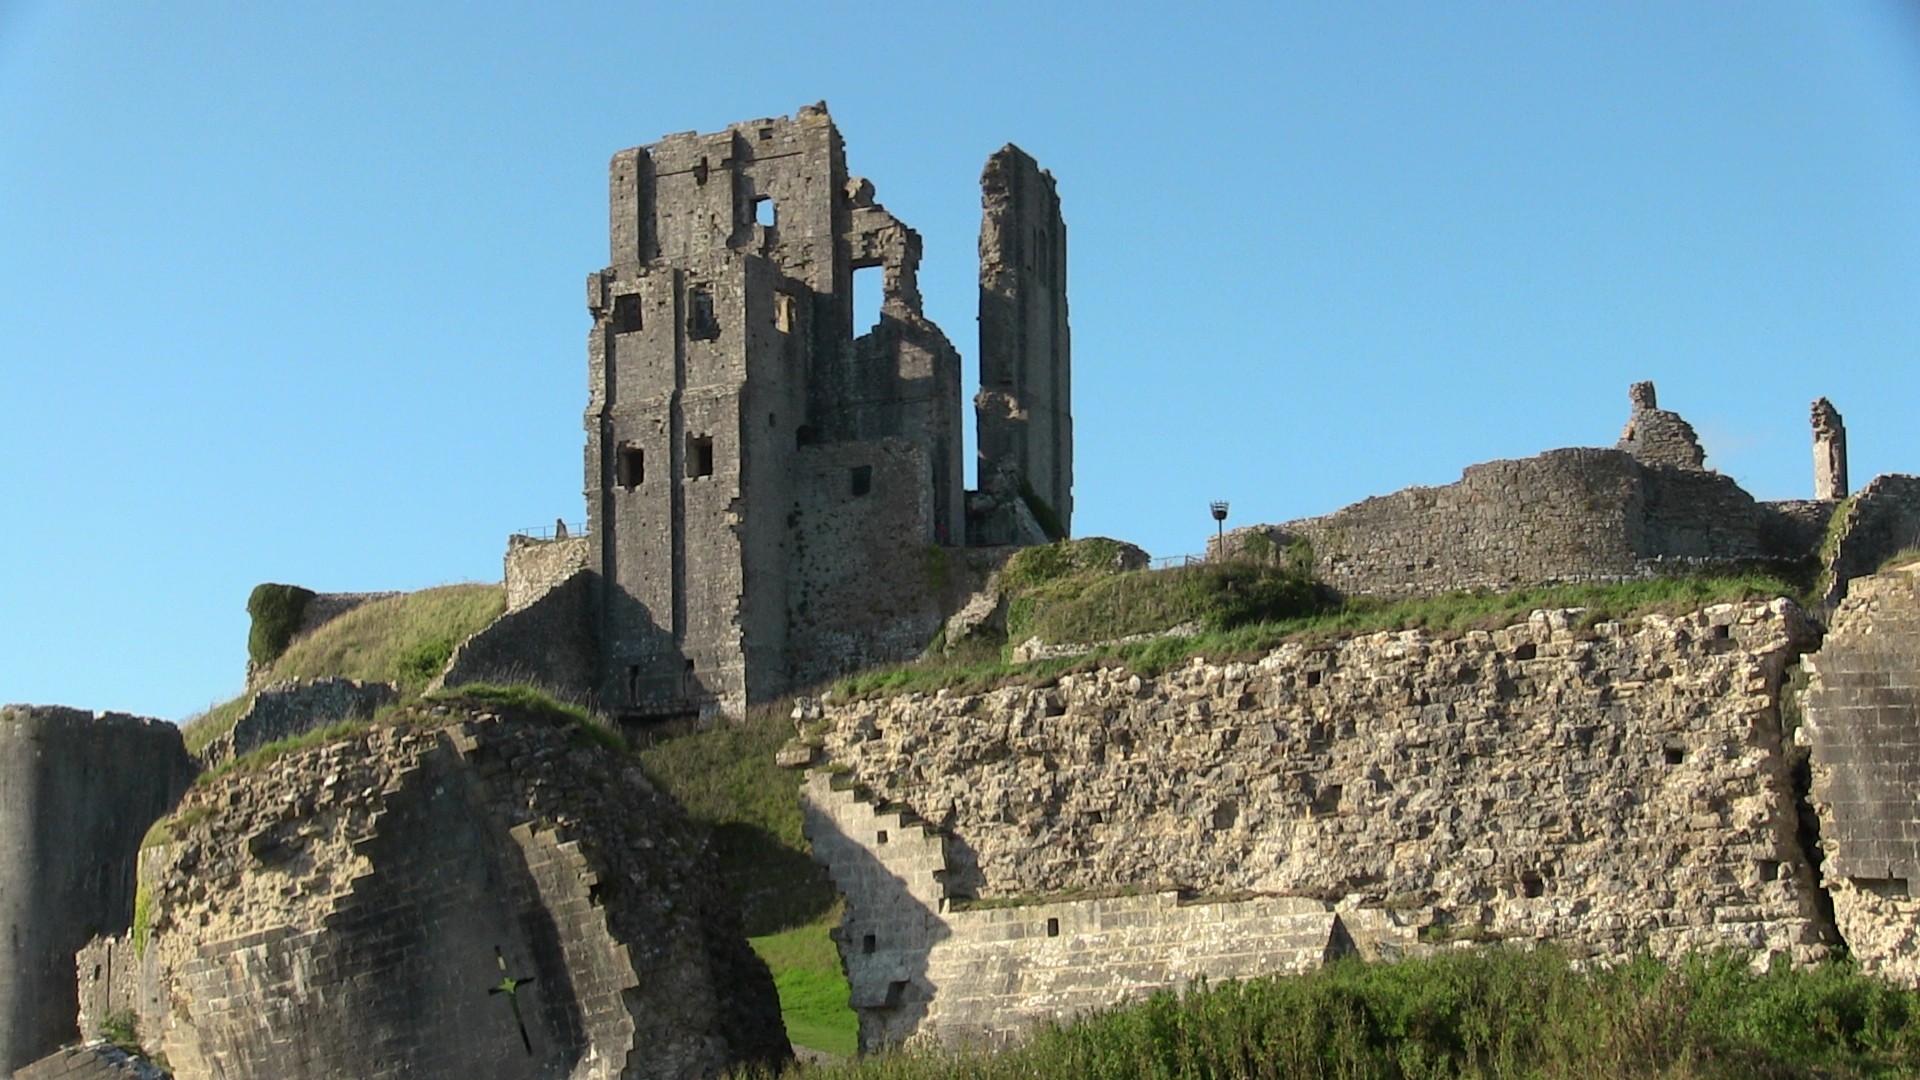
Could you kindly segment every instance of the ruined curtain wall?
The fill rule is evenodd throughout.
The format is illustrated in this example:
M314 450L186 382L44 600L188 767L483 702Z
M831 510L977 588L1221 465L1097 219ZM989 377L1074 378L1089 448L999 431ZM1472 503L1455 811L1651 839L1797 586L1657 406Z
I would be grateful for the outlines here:
M1798 610L1785 600L1580 630L1565 613L1541 613L1524 625L1442 641L1420 632L1374 635L1324 647L1284 646L1257 663L1194 663L1152 679L1113 669L1063 676L1055 686L830 705L824 755L877 800L944 831L948 895L1047 896L1083 889L1179 887L1217 895L1247 891L1316 897L1437 932L1547 939L1613 958L1646 944L1662 955L1731 944L1806 960L1822 955L1829 930L1817 913L1813 877L1795 836L1798 818L1775 711L1783 667L1812 637Z
M1459 482L1441 487L1417 487L1363 501L1326 516L1291 522L1272 528L1278 544L1302 536L1312 544L1318 573L1330 585L1346 594L1413 595L1469 588L1507 589L1522 583L1632 575L1640 538L1632 525L1639 517L1638 467L1624 454L1612 450L1568 449L1521 460L1497 461L1468 468Z

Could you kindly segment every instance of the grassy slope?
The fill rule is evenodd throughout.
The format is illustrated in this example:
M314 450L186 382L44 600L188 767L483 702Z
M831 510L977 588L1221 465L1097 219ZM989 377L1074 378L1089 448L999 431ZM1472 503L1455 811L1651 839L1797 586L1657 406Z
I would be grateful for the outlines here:
M1030 1042L995 1054L886 1054L847 1065L805 1070L808 1076L867 1080L1151 1078L1330 1077L1366 1078L1521 1077L1595 1078L1654 1077L1724 1080L1762 1078L1914 1076L1920 1068L1920 993L1895 989L1842 965L1755 974L1738 955L1695 958L1671 969L1647 957L1606 972L1581 973L1556 951L1486 948L1384 964L1342 961L1310 974L1198 988L1183 999L1167 992L1148 1001L1038 1032Z
M828 932L840 920L836 898L802 835L798 799L799 773L776 766L773 755L795 732L783 709L757 709L746 721L659 744L640 753L648 774L695 818L712 828L713 843L723 876L740 902L750 943L773 970L791 1042L842 1055L854 1052L858 1020L848 1005L848 985Z
M440 671L455 645L491 622L505 610L504 590L496 585L464 584L438 587L374 601L344 614L293 644L271 665L269 680L332 677L398 682L405 694L418 693ZM244 694L182 724L188 750L196 753L232 726L246 708L249 698Z

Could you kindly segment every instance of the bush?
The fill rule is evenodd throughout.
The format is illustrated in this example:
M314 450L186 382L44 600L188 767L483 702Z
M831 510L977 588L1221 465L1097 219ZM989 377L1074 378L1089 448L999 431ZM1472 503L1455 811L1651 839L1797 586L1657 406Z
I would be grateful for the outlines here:
M265 667L282 655L294 636L308 603L316 594L310 590L298 586L270 583L264 583L255 587L247 602L247 610L252 619L248 639L249 656L255 665Z

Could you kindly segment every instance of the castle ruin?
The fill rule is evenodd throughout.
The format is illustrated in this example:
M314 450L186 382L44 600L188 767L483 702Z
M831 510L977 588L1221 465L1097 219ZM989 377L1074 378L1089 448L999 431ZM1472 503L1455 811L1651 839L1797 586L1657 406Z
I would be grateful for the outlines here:
M923 311L917 282L921 237L875 201L873 184L848 172L841 138L822 104L788 117L747 121L712 135L680 134L615 155L610 166L610 266L588 276L590 399L585 419L591 621L598 644L591 694L608 711L652 717L739 711L793 687L920 651L951 607L938 579L951 552L974 542L1028 543L1046 539L1006 522L1009 483L1063 532L1070 522L1072 477L1065 232L1052 177L1011 144L989 159L984 181L978 434L980 499L964 491L960 353ZM879 323L855 326L856 287L882 290Z

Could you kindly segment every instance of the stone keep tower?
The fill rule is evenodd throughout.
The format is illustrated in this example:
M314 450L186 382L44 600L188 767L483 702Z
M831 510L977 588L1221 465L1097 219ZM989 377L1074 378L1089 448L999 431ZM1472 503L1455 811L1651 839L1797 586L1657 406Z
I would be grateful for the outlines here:
M872 184L848 175L841 138L822 104L791 117L746 121L714 135L682 134L615 155L610 166L610 267L588 276L590 394L585 471L599 660L595 692L603 708L635 719L740 710L795 686L919 652L944 618L947 597L927 569L937 550L966 544L959 352L923 313L916 279L921 239L874 200ZM1013 447L1035 490L1065 518L1071 493L1065 388L1064 242L1051 178L1011 146L989 163L988 225L1020 271L993 294L1009 312L1042 312L987 339L983 370L1012 373L1017 430L1040 433L992 441ZM854 326L855 273L871 268L883 300L878 324ZM993 176L1023 194L997 211ZM1047 252L1045 277L1030 268L1039 250Z

